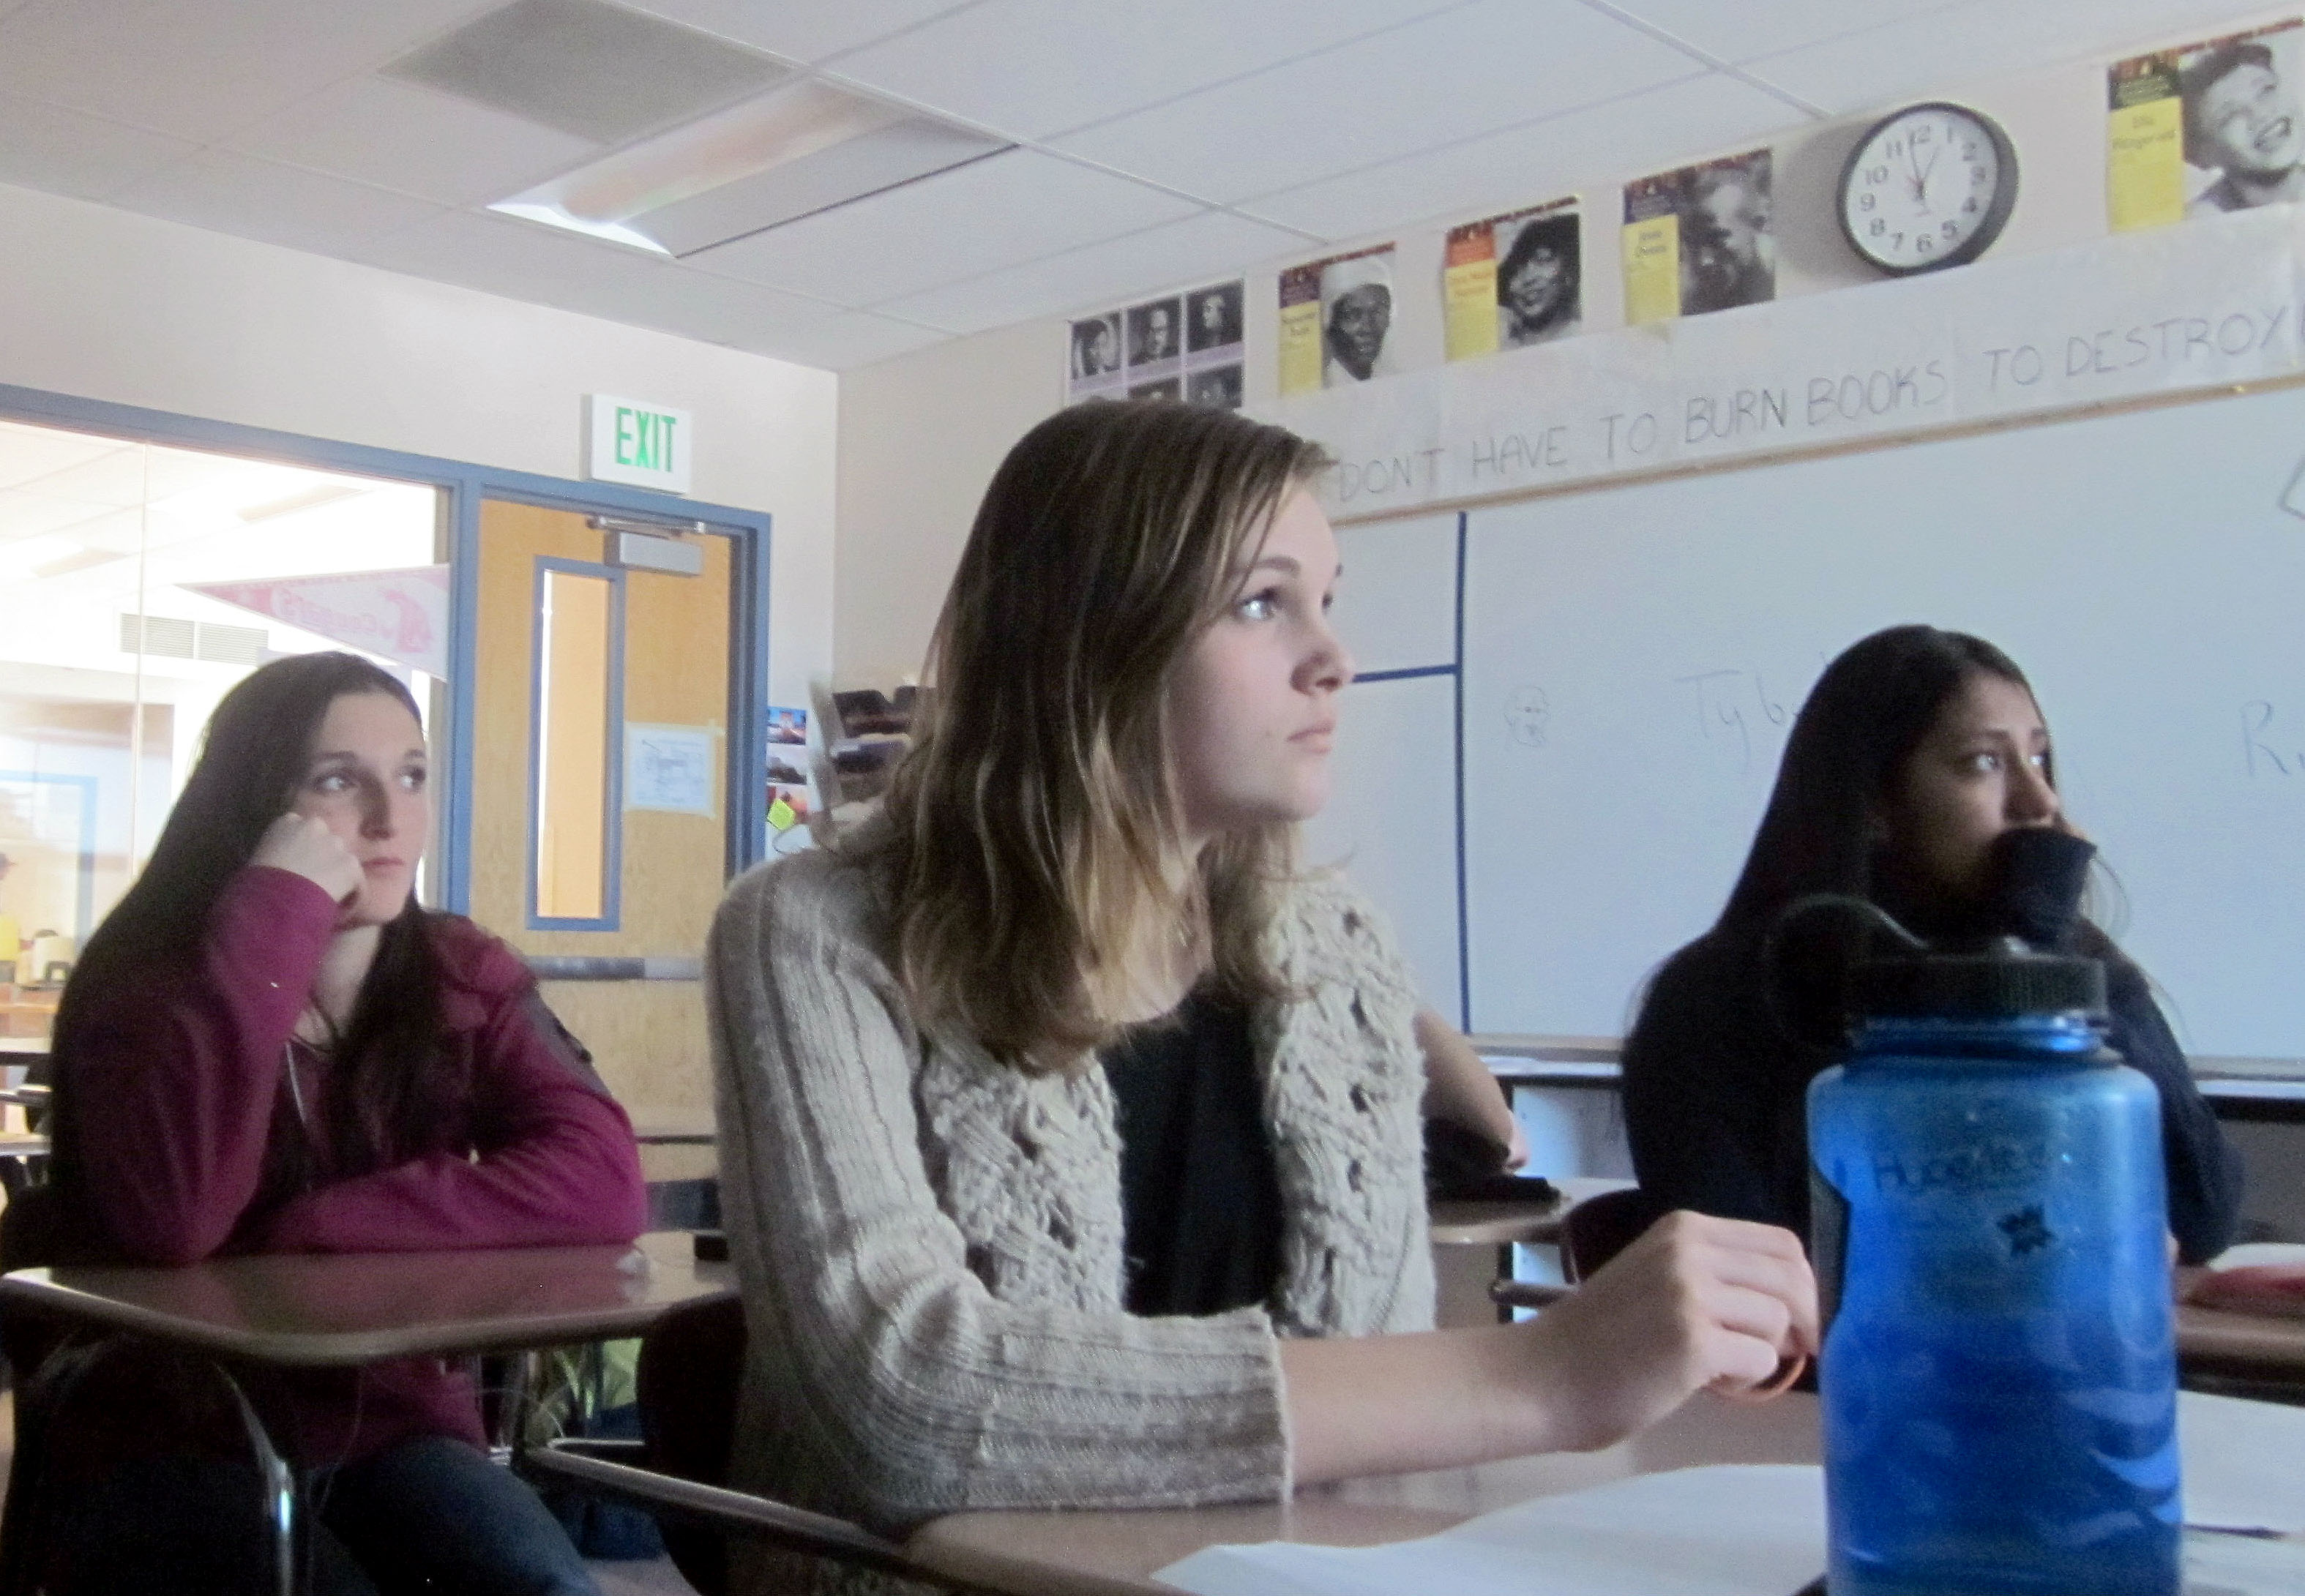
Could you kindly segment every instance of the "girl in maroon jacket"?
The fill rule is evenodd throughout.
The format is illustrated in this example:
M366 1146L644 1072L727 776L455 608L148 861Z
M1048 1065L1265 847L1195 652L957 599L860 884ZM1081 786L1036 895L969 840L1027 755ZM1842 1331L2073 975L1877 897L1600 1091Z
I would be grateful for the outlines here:
M412 887L430 830L423 734L408 690L366 659L331 652L276 660L242 681L217 709L200 759L141 877L90 941L64 997L55 1033L53 1192L59 1256L174 1265L233 1252L395 1251L625 1243L644 1227L645 1196L629 1122L540 1000L519 957L466 920L419 908ZM350 1373L300 1376L256 1393L277 1445L312 1476L318 1588L329 1592L400 1589L423 1576L456 1592L594 1592L580 1558L528 1487L485 1459L478 1402L467 1372L433 1360L410 1360ZM78 1585L102 1592L239 1590L254 1557L256 1477L190 1455L140 1463L78 1505L66 1540Z

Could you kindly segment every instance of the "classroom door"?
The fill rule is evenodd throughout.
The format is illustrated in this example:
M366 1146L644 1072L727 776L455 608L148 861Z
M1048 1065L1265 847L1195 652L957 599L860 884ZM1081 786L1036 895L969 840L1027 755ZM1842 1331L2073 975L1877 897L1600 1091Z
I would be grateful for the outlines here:
M602 528L583 513L492 498L480 511L470 805L469 913L528 956L598 961L590 971L622 979L546 980L546 1000L593 1053L605 1082L628 1108L686 1110L709 1108L711 1091L699 981L703 939L730 869L727 805L735 642L735 545L730 536L669 530L660 538Z

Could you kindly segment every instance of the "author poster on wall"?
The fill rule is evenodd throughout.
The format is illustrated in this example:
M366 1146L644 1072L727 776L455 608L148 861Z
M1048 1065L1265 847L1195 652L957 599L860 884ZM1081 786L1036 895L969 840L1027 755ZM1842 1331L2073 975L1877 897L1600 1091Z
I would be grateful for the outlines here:
M1577 331L1581 317L1579 216L1575 199L1564 199L1542 206L1457 226L1447 233L1444 259L1443 295L1446 358L1454 361L1548 341Z
M1236 410L1241 403L1242 324L1245 282L1238 280L1190 290L1072 322L1069 343L1067 402L1100 397L1177 400Z
M2192 43L2115 62L2108 70L2108 211L2113 231L2128 231L2305 198L2305 116L2299 92L2305 88L2305 27L2295 18L2260 29Z
M1730 309L1774 299L1775 247L1772 224L1772 155L1762 149L1652 175L1626 184L1621 241L1627 322L1637 324Z
M1394 305L1393 244L1387 244L1289 268L1280 275L1279 392L1283 395L1324 387L1348 386L1394 373L1399 368L1391 335Z

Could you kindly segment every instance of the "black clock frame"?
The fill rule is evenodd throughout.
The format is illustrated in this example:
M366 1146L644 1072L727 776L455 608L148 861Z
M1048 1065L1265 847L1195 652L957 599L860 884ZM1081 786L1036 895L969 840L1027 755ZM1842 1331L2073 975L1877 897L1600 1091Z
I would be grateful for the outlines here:
M1967 264L1981 256L1998 239L2014 209L2019 186L2019 166L2013 143L1995 119L1974 107L1946 100L1915 102L1891 112L1871 123L1860 135L1845 159L1834 192L1836 216L1841 235L1859 259L1884 275L1900 277L1915 276ZM1918 112L1951 112L1972 120L1984 130L1995 152L1998 171L2004 175L1977 231L1955 250L1937 259L1909 266L1884 263L1867 252L1850 224L1851 185L1862 156L1876 136L1892 124Z

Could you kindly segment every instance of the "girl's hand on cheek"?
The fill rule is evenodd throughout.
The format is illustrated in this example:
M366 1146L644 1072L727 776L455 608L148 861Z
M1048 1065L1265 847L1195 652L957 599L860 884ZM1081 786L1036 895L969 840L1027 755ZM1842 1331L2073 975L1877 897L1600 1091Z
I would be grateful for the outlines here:
M291 812L279 817L268 828L251 859L251 864L285 870L313 881L341 904L357 894L364 880L363 867L325 821Z

